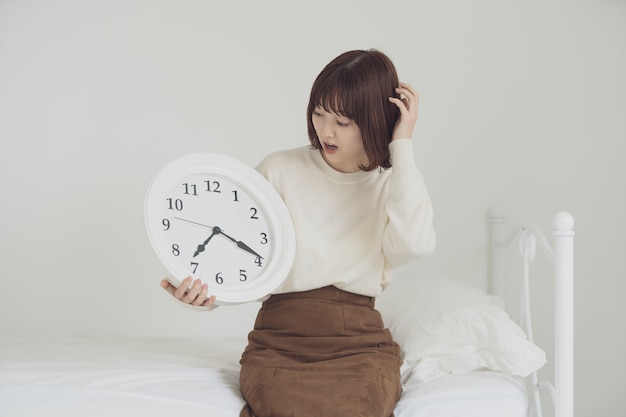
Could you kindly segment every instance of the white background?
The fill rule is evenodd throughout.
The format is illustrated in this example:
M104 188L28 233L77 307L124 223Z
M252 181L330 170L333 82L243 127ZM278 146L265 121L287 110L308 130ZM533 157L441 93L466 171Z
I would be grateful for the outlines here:
M223 1L160 0L58 1L1 0L0 13L0 333L30 335L210 336L215 328L247 331L258 305L253 304L202 314L177 307L157 285L165 273L150 245L144 229L143 208L145 190L156 171L175 156L198 151L220 152L254 165L270 152L307 144L305 110L311 84L326 62L348 49L379 48L394 60L402 80L412 83L421 93L420 119L415 137L416 159L426 179L435 207L439 249L434 256L399 269L396 280L422 274L455 276L485 287L486 209L495 202L506 205L512 220L530 219L549 232L554 213L568 209L576 218L576 415L623 416L626 409L626 302L626 237L626 2L618 0L526 1L489 0L469 1ZM551 285L548 266L539 259L535 292L537 342L551 349Z

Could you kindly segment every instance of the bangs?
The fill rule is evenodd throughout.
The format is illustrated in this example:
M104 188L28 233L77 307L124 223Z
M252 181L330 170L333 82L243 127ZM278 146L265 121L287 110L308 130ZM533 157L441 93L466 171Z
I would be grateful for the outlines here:
M335 113L353 120L358 119L359 112L358 103L362 101L356 97L356 86L358 85L350 74L345 72L339 74L335 73L318 83L313 90L311 96L311 103L322 108L326 111Z

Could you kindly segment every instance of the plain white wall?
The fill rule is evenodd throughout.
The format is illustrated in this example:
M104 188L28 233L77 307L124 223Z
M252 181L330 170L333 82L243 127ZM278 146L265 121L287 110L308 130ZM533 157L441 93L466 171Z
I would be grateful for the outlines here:
M568 209L576 218L576 415L623 415L626 408L626 306L625 225L626 201L626 3L618 0L526 1L397 1L233 2L128 0L96 1L62 0L52 1L4 0L0 2L0 192L0 331L4 335L207 336L216 328L242 335L250 327L258 305L253 304L200 314L175 306L157 285L165 273L147 239L143 221L143 196L154 173L172 158L195 150L225 153L254 165L269 152L306 144L305 108L312 79L331 58L348 49L377 47L392 57L403 79L421 91L421 116L416 134L416 159L424 174L434 202L439 245L435 256L399 269L396 280L422 273L455 276L485 287L486 210L492 202L507 205L512 220L529 218L549 232L553 214ZM537 342L551 347L551 291L548 266L537 261L546 281L538 280L533 289L540 314L535 320Z

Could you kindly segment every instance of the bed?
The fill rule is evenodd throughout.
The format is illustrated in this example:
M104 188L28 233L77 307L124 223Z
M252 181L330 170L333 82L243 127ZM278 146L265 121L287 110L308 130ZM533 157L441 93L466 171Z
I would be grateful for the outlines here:
M542 233L532 225L513 227L508 224L503 209L490 209L489 293L456 279L427 277L396 280L377 302L377 307L400 345L404 362L402 369L403 392L394 412L396 417L449 417L462 415L466 417L517 417L551 415L573 417L573 218L565 211L556 215L553 222L553 245L548 244ZM238 388L239 357L246 343L245 337L230 336L219 340L165 338L141 339L119 338L31 338L3 337L0 341L0 417L61 416L123 416L148 415L152 417L179 415L187 416L237 417L244 402ZM537 372L546 362L545 352L533 343L528 297L529 263L533 261L537 247L553 259L555 286L555 382L538 382ZM523 261L522 312L519 322L513 321L503 305L506 282L505 253L516 245ZM539 391L545 389L554 399L541 405Z

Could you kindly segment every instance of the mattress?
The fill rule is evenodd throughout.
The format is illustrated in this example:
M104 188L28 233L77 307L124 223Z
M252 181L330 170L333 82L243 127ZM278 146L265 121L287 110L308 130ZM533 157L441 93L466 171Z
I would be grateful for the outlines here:
M114 416L119 417L143 415L154 417L178 415L190 416L237 417L244 402L239 391L238 376L239 368L238 359L247 341L240 339L207 340L158 338L137 339L121 338L5 338L0 341L0 417L64 416ZM491 371L474 371L464 375L446 375L405 390L396 406L395 417L449 417L461 415L465 417L521 417L526 415L526 395L522 379Z

